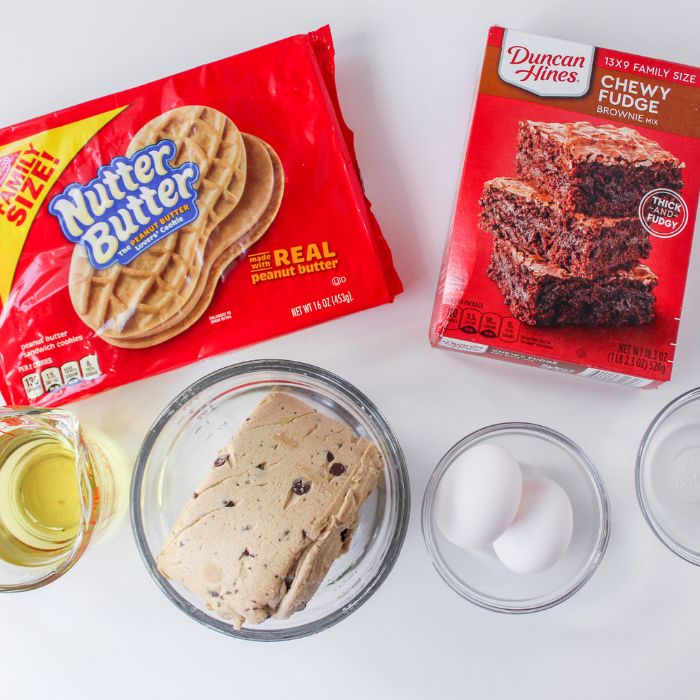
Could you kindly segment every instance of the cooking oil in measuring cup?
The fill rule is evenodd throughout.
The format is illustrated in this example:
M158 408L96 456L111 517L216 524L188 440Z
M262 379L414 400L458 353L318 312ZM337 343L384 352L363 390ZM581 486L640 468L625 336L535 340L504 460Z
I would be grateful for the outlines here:
M90 430L84 431L74 415L62 409L0 408L0 591L28 590L50 582L64 573L80 558L90 543L126 511L130 470L128 461L122 450L106 436Z
M0 559L21 566L42 566L71 549L80 530L84 494L81 493L80 478L76 465L76 455L70 440L47 431L38 430L24 433L0 447Z

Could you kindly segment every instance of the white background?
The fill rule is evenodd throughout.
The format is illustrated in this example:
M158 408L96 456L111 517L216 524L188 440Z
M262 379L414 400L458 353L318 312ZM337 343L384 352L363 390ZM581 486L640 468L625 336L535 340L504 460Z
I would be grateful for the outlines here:
M403 553L387 582L368 603L334 629L300 641L274 645L246 643L219 635L187 619L170 604L147 575L126 522L111 540L100 544L60 581L34 593L0 596L0 697L12 700L43 698L357 698L697 698L700 694L697 632L700 625L700 570L676 558L656 540L641 517L633 487L634 454L646 425L667 400L700 383L700 314L700 245L693 257L673 381L661 389L647 392L431 349L426 339L432 300L458 178L470 111L488 26L492 23L700 66L697 2L511 0L391 2L162 1L74 2L4 0L1 15L2 70L0 124L8 124L170 74L330 22L335 35L340 99L355 137L365 184L407 290L396 302L133 385L74 405L81 419L120 439L133 456L153 419L173 395L213 368L252 358L279 357L316 363L347 378L375 401L394 428L405 450L412 482L412 517ZM556 609L529 616L505 616L483 611L461 600L444 585L427 558L419 528L419 506L427 478L441 455L459 438L479 427L506 419L540 422L568 434L588 452L606 480L612 508L612 535L606 558L585 589Z

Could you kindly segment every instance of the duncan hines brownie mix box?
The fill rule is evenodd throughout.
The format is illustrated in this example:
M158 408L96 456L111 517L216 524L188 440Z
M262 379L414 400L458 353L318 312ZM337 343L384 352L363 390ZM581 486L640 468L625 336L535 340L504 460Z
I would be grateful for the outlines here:
M342 119L334 82L333 44L327 26L145 85L0 130L0 392L10 404L54 405L170 369L247 344L390 301L402 290L388 249L364 195L349 129Z
M443 262L430 333L434 346L640 387L656 386L671 377L693 233L700 180L700 71L695 68L493 26L489 34L452 229Z

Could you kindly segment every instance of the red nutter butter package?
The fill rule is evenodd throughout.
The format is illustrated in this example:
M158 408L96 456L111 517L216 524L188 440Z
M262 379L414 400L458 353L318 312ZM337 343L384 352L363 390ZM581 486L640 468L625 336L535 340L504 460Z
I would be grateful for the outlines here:
M401 290L389 250L364 195L350 131L341 116L334 80L334 56L330 30L325 27L160 80L0 130L0 393L12 404L55 405L190 363L212 355L393 300Z
M700 181L700 69L498 27L490 29L453 223L440 276L430 333L433 346L639 387L653 387L671 378L696 214Z

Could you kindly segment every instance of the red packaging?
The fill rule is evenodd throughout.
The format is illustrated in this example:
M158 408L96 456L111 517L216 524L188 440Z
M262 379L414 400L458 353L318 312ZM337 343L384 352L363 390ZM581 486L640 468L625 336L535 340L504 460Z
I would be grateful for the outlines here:
M328 26L158 81L0 130L0 390L10 404L55 405L196 361L215 354L393 300L402 289L388 249L364 195L350 133L341 116L334 81L333 44Z
M700 69L492 26L489 35L452 229L439 282L430 334L434 346L635 386L652 387L670 379L675 351L700 186Z

